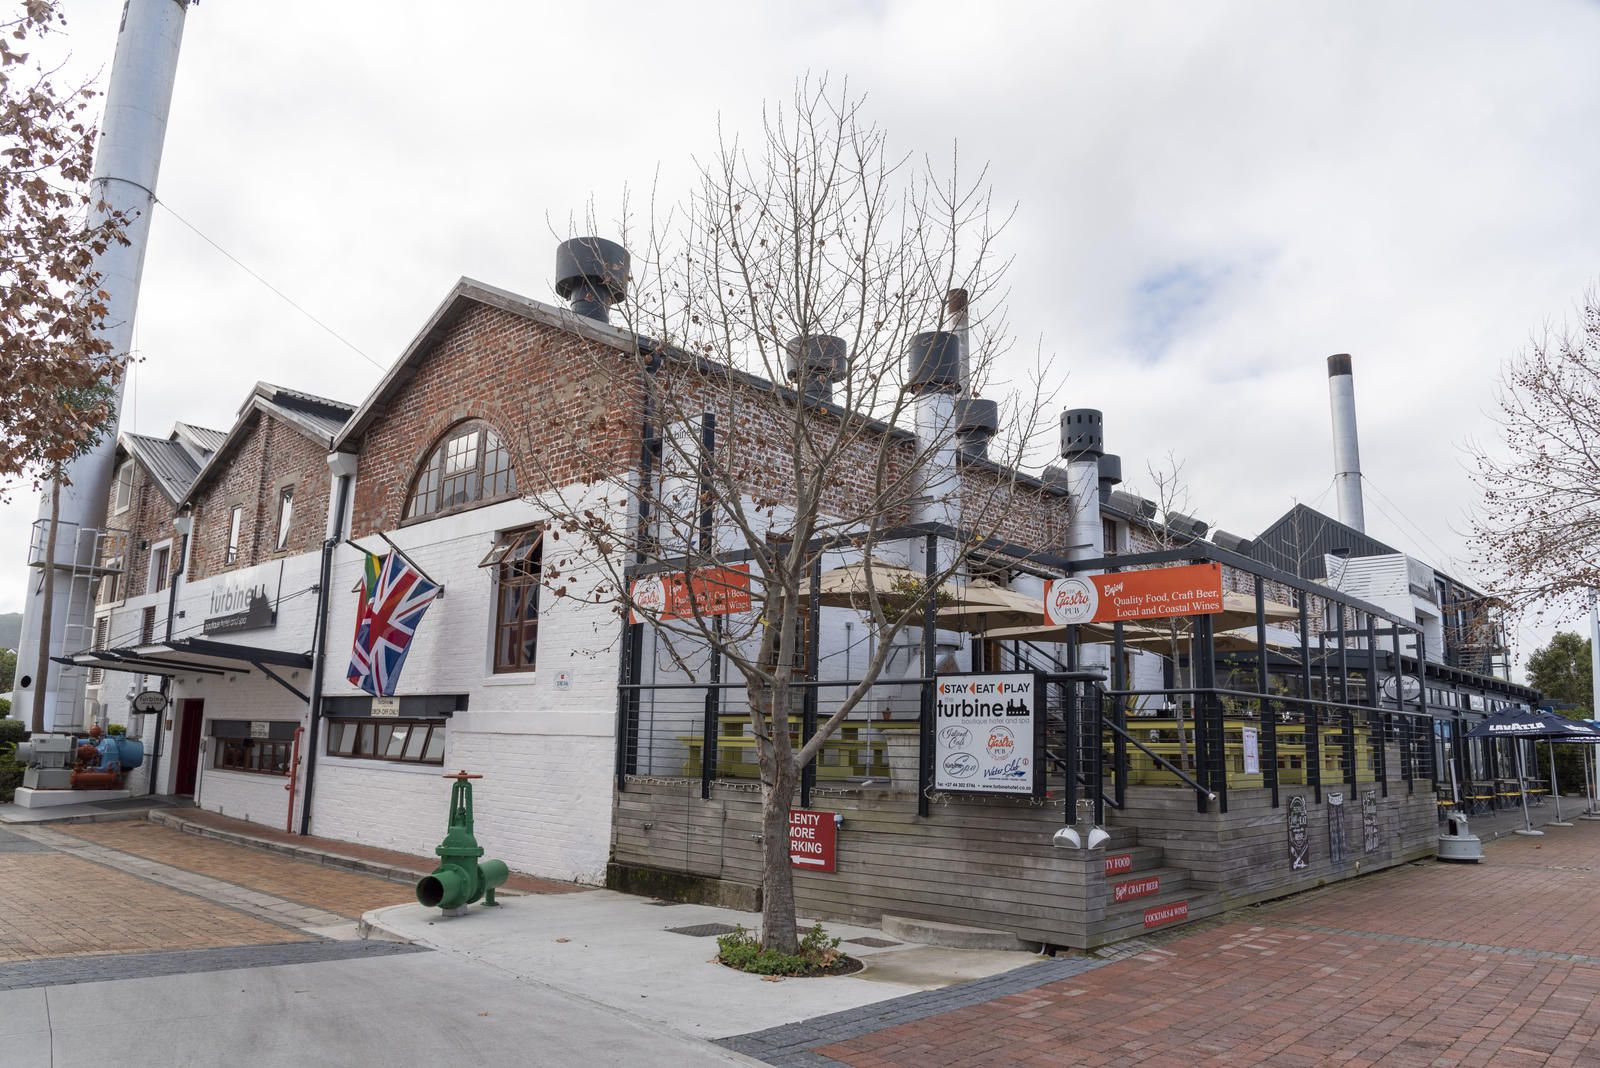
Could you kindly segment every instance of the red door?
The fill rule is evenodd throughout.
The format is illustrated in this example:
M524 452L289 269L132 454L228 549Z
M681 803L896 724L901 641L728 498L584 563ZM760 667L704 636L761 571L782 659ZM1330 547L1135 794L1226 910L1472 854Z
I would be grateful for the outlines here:
M192 796L195 791L200 752L201 732L203 717L203 699L185 699L178 702L179 719L177 733L176 770L173 794Z

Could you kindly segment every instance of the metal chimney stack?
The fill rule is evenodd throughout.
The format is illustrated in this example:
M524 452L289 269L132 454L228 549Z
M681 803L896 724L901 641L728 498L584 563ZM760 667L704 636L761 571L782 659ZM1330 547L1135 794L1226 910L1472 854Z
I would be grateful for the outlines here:
M189 0L128 0L123 9L96 151L91 191L106 209L94 208L92 222L99 223L110 212L125 212L124 243L113 242L94 259L91 269L100 275L100 288L106 292L107 317L100 333L116 355L130 352L168 117ZM42 592L36 575L31 574L18 652L12 714L25 721L32 715L37 685L34 675L41 642L55 655L75 651L62 648L74 604L88 611L85 583L69 581L66 571L94 542L78 538L76 533L104 527L107 497L112 483L119 424L116 418L95 446L67 466L67 484L46 492L40 504L40 523L48 524L51 492L60 494L56 558L59 570L53 598L51 635L41 635ZM75 725L83 677L52 668L44 692L44 730ZM33 549L43 558L43 533L33 537ZM119 409L125 377L116 387Z
M1335 483L1340 521L1364 533L1364 511L1351 358L1349 354L1336 354L1327 358L1335 467Z

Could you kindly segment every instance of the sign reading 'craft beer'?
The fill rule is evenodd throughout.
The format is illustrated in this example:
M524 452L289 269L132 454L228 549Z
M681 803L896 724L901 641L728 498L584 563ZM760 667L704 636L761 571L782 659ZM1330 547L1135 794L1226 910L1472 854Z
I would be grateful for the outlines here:
M1220 613L1224 609L1221 565L1209 563L1054 580L1046 586L1044 610L1046 622L1059 626Z
M750 565L739 565L701 569L689 574L678 572L650 575L634 580L629 590L634 608L630 618L633 623L642 623L648 618L661 621L726 615L749 611L752 606L750 586Z
M1043 780L1035 775L1038 750L1036 727L1042 724L1042 716L1036 714L1036 699L1041 690L1033 673L940 675L935 681L934 764L934 788L940 790L1031 795Z

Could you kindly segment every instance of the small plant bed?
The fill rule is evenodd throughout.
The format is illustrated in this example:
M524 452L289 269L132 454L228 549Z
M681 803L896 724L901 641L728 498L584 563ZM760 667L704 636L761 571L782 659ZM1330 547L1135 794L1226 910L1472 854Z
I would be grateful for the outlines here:
M742 927L717 939L719 950L716 960L725 966L753 974L772 977L811 977L843 975L859 971L863 963L839 950L840 938L828 936L819 922L800 938L798 954L790 954L763 948L755 934Z

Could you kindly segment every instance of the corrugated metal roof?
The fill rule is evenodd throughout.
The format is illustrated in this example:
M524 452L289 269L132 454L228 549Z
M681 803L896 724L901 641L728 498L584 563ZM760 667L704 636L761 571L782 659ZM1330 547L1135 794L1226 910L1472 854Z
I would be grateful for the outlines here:
M130 433L121 436L125 446L155 480L166 496L175 503L186 495L200 469L191 455L177 440L156 438Z
M216 451L226 438L226 432L178 421L175 425L175 433L185 433L201 448L208 453Z
M1319 580L1327 578L1324 557L1346 549L1351 557L1383 556L1399 553L1396 549L1304 504L1298 504L1258 536L1249 555L1266 564L1302 578Z

